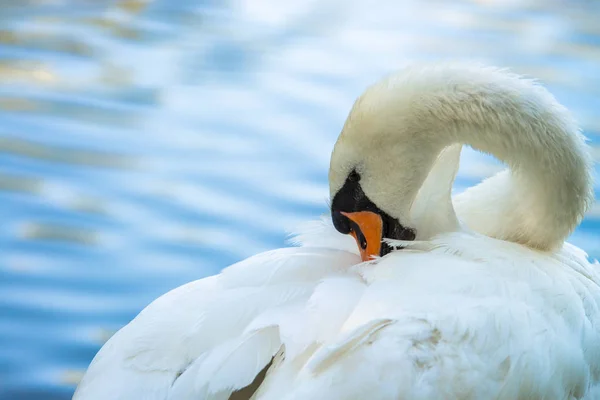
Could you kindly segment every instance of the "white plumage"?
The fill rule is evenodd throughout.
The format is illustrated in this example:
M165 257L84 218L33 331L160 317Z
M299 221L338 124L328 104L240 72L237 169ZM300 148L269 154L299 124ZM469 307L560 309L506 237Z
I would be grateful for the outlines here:
M227 399L236 391L250 385L264 367L270 366L252 397L256 399L600 399L600 265L589 263L583 251L562 241L577 224L591 199L590 163L583 140L569 116L548 93L535 84L494 69L458 66L433 66L407 70L371 88L356 104L335 149L330 175L332 197L339 190L350 168L360 164L364 191L381 208L417 232L417 241L389 242L404 248L362 264L354 240L337 232L328 220L312 224L296 237L299 246L262 253L225 269L221 274L184 285L157 299L107 342L94 359L73 398L82 400L131 399ZM462 143L484 148L507 162L511 170L454 199L456 215L450 195ZM537 176L544 185L513 187ZM440 144L425 135L429 133L453 138ZM528 147L513 155L505 150L514 145ZM528 195L521 207L513 195ZM539 224L552 215L556 218L547 224ZM511 116L518 120L500 124ZM555 152L552 159L541 152ZM410 149L411 140L420 144Z

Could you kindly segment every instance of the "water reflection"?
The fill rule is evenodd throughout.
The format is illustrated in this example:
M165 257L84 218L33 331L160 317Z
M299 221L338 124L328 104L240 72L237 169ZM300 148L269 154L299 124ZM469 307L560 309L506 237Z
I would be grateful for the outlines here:
M0 248L0 313L8 317L0 321L0 398L39 399L68 399L79 377L101 344L151 300L179 284L217 272L220 268L257 252L283 245L287 229L326 210L328 157L353 98L369 83L410 60L464 58L512 67L518 72L537 76L575 113L591 140L596 161L600 161L600 119L596 113L600 105L600 7L593 2L529 1L383 1L374 6L370 2L308 1L153 1L30 1L0 2L0 202ZM456 189L460 190L501 168L492 159L466 151ZM596 204L572 240L596 257L600 256L600 208Z

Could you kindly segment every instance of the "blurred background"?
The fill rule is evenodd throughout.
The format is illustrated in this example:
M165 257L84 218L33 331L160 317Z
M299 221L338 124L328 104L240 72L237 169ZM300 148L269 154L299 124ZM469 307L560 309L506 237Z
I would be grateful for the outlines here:
M0 0L0 385L0 399L69 399L83 372L102 343L153 299L180 284L212 274L232 263L260 251L284 246L287 231L300 221L316 218L327 210L327 171L330 152L352 102L367 85L409 61L463 59L511 67L514 71L539 78L576 115L591 141L597 162L600 158L600 4L594 1L483 1L218 0L126 0L122 1ZM497 162L472 151L464 151L456 190L460 191L501 169ZM571 240L594 257L600 257L600 208L596 204Z

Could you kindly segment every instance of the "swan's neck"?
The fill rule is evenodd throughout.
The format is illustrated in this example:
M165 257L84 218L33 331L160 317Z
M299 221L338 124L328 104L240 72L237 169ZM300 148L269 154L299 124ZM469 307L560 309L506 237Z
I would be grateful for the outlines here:
M410 219L417 228L416 235L416 240L428 240L439 233L456 231L460 227L451 198L453 183L458 170L462 145L452 145L442 151L435 162L426 179L419 189L410 211Z
M503 159L510 167L454 198L454 206L459 218L470 228L488 236L520 243L535 248L546 250L560 245L579 223L588 206L590 193L589 177L584 160L580 157L571 157L553 146L548 146L545 154L526 156L529 160L517 160L517 149L508 157Z
M386 144L379 157L397 160L387 183L402 182L395 203L411 205L440 152L446 147L457 143L469 145L476 149L493 155L508 165L508 170L467 191L456 203L458 214L468 225L484 234L545 250L559 246L579 223L593 197L593 189L590 171L591 162L584 140L571 116L545 89L527 80L494 70L477 68L470 71L462 69L458 72L447 68L439 71L429 71L426 77L405 75L402 82L388 81L371 88L379 93L379 101L383 101L383 120L388 121L385 126L378 126ZM388 89L400 84L405 93L393 95L394 91ZM407 214L407 209L399 209L397 215Z

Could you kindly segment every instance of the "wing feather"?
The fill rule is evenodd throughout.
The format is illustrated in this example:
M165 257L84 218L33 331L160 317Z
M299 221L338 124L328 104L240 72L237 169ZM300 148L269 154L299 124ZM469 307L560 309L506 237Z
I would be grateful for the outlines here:
M281 347L278 328L274 325L248 333L240 338L228 341L214 349L204 357L197 360L175 381L169 395L169 399L178 400L205 398L228 397L233 392L249 385L260 372L271 360Z
M337 274L356 263L357 255L341 251L321 248L302 247L281 249L260 254L228 267L219 275L186 284L158 298L145 309L129 324L114 335L96 355L74 395L74 400L135 399L160 400L190 397L195 393L205 393L196 398L217 399L250 383L281 347L280 330L276 325L277 317L270 323L262 315L278 309L291 309L307 302L323 278L332 274Z

